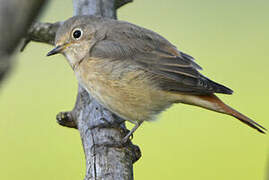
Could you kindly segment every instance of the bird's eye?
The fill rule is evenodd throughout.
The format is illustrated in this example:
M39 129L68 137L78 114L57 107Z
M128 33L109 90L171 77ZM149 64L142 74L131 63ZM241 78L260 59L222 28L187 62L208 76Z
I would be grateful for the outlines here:
M81 29L75 29L73 32L72 37L73 35L73 38L77 40L81 38L82 34L83 33Z

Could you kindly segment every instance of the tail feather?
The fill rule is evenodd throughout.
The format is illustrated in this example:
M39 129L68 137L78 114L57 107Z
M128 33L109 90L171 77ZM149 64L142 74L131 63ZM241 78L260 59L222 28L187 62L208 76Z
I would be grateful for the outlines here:
M222 113L233 116L242 122L251 127L262 133L266 133L264 132L268 130L256 122L244 115L232 108L227 105L223 102L216 96L213 93L212 95L202 96L185 96L184 100L183 98L183 103L199 106L207 109Z
M268 130L256 122L244 115L232 108L226 105L226 106L227 111L226 109L227 114L228 114L236 118L247 125L253 128L262 133L266 133L264 132Z

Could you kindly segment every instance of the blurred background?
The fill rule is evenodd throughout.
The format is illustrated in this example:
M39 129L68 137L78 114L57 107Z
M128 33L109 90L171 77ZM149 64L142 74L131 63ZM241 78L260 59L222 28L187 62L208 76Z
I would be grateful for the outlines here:
M193 0L136 0L118 10L118 18L150 29L164 36L181 50L195 57L197 61L204 69L203 74L220 83L232 88L235 92L232 96L219 95L224 101L268 128L269 124L267 116L269 101L268 93L269 89L268 53L269 33L269 0L241 0L235 1L205 0L201 1ZM53 47L44 44L30 43L24 52L17 55L15 67L2 85L0 92L0 179L16 180L14 179L65 180L78 180L84 177L85 167L84 156L78 131L62 127L57 124L55 117L58 112L72 109L75 102L77 90L77 83L73 73L63 56L57 56L50 58L45 57L46 53ZM255 180L265 180L269 167L269 160L268 135L262 135L231 117L202 109L185 105L175 105L162 114L156 122L144 123L142 127L135 133L133 142L139 145L142 151L142 157L134 166L134 175L137 180L151 179L220 180L234 179ZM46 8L40 21L53 22L68 19L72 14L72 1L54 0Z

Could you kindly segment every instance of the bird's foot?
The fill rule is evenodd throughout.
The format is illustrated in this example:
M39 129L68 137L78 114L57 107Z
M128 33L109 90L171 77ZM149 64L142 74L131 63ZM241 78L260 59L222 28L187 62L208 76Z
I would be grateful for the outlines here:
M122 139L122 143L124 143L124 144L128 142L128 141L133 139L133 134L137 129L143 122L144 121L139 121L141 122L136 122L136 125L133 127L131 131L129 131L127 135Z
M133 133L132 132L128 130L128 131L127 135L120 141L124 144L127 144L127 142L133 139Z

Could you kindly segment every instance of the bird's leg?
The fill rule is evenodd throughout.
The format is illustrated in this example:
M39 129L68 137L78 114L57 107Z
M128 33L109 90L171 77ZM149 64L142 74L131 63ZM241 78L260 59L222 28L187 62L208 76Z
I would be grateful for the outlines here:
M137 129L143 122L144 121L136 121L135 125L131 131L122 139L122 142L125 143L129 140L129 137L133 135L133 134Z

